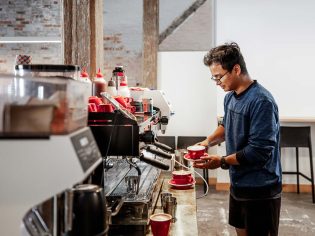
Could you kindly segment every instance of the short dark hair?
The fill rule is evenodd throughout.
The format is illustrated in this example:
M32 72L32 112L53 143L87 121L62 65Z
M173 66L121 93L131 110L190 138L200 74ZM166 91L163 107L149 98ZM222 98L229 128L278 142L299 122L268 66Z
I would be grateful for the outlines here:
M206 66L210 66L214 63L216 63L221 64L222 68L230 72L231 72L234 66L234 65L239 64L241 69L241 73L244 74L248 74L248 73L244 59L239 47L237 43L233 42L229 43L226 43L223 45L218 46L211 49L204 57L204 63Z

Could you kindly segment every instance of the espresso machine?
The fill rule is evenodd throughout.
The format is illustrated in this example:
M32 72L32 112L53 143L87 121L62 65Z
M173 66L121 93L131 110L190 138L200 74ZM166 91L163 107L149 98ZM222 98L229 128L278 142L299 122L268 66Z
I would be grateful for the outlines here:
M104 193L106 197L108 214L111 215L109 223L109 235L144 235L147 233L150 216L154 210L163 183L163 179L159 178L162 170L170 170L174 156L171 152L173 149L166 145L157 141L156 134L161 131L161 127L165 130L168 120L172 114L169 102L164 99L164 93L154 91L152 96L156 102L152 113L148 114L140 113L131 114L128 110L124 109L108 93L102 93L103 100L111 104L116 108L115 112L110 113L94 112L90 112L88 118L88 122L99 148L104 161ZM159 93L160 99L157 98Z
M90 128L86 127L87 121L87 103L91 90L91 85L77 80L73 77L65 75L52 76L46 77L40 74L41 70L48 72L59 70L62 66L29 65L30 67L20 69L21 74L0 76L0 186L1 190L0 199L0 235L8 236L23 235L75 235L75 231L79 224L80 209L76 204L88 204L93 201L82 201L81 193L85 193L83 198L98 199L98 203L102 203L105 210L105 201L101 198L103 189L89 183L94 170L102 164L102 158ZM74 68L73 72L77 72L75 67L67 66L66 74ZM99 218L100 224L105 227L102 223L104 219ZM33 74L33 69L37 72Z

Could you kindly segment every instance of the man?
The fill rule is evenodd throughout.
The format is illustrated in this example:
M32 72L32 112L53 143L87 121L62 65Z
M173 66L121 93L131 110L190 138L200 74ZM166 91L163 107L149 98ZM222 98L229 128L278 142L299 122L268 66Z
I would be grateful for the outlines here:
M229 217L229 224L235 227L238 236L274 236L278 234L279 217L280 213L282 184L279 145L279 125L278 108L272 95L256 81L251 79L248 73L244 59L237 44L233 42L213 48L204 56L204 64L209 67L212 75L211 79L227 93L224 100L224 116L222 125L219 125L212 135L208 136L207 139L197 144L205 146L213 146L225 140L226 144L226 156L211 155L203 157L194 163L194 167L199 168L213 169L220 168L229 170L231 183L230 190Z

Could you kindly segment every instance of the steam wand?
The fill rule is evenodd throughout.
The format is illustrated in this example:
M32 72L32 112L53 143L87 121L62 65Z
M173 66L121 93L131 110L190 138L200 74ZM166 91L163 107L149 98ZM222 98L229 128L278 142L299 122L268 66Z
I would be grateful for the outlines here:
M151 165L157 168L164 170L169 170L169 165L165 164L164 163L154 159L146 157L144 154L145 153L141 153L139 157L140 161L146 162L146 163Z

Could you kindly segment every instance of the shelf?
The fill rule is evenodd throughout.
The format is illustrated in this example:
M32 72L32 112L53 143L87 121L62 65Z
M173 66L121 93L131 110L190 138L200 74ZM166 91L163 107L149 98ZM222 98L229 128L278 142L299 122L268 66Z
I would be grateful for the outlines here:
M57 37L0 37L0 43L2 44L7 43L5 44L24 43L60 43L62 42L61 38Z

